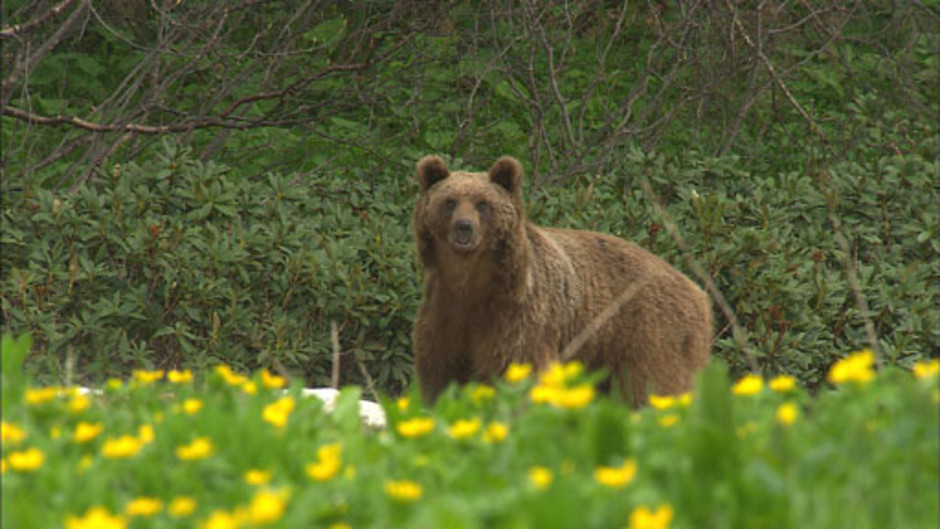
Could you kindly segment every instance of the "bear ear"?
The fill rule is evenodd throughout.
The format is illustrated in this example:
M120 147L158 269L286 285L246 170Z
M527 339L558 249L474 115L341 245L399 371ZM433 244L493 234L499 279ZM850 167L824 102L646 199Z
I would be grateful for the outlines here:
M429 155L421 159L417 166L417 174L419 183L420 191L425 192L432 186L439 181L449 177L450 172L445 163L440 157L433 155Z
M519 195L521 189L523 178L523 170L519 161L514 158L507 156L503 156L497 160L490 170L489 175L490 181L499 185L504 188L512 195Z

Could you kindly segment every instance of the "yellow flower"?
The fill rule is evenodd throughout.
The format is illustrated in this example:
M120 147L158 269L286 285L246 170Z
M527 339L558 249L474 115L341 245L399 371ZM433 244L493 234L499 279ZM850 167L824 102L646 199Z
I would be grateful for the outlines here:
M167 372L166 376L168 381L175 384L179 384L188 383L193 381L193 373L189 370L180 371L178 370L172 370Z
M177 457L182 460L196 460L208 458L213 454L214 448L210 439L206 437L195 438L189 445L179 446L176 451Z
M262 369L260 373L262 383L266 388L271 389L280 389L286 386L286 381L282 376L277 376L271 373L266 369Z
M384 489L387 495L393 499L402 502L414 502L422 497L423 491L421 485L412 481L394 481L390 480L385 482Z
M243 375L237 374L232 371L231 367L225 364L221 364L215 367L215 371L225 382L227 384L231 386L242 386L249 379Z
M155 437L155 434L153 426L148 424L144 424L139 427L138 432L138 438L142 444L147 444L153 441Z
M268 472L256 469L250 469L245 473L244 478L245 482L251 485L262 485L266 484L270 481L272 476L271 472Z
M9 466L14 470L21 472L31 472L41 467L44 461L44 453L37 448L32 447L26 450L10 453L7 458Z
M555 386L541 385L532 386L529 395L532 402L539 404L544 403L554 403L558 398L558 394L562 389Z
M511 383L518 383L528 378L532 370L532 365L527 363L510 363L506 371L504 376L507 381Z
M87 409L91 402L91 399L84 395L79 394L74 396L69 402L68 406L68 410L72 413L79 413Z
M133 500L125 506L125 513L129 516L136 516L147 517L154 516L162 510L162 501L158 499L149 497L140 497Z
M479 418L475 418L468 420L458 420L448 429L448 433L453 439L462 440L471 437L481 428L481 422Z
M788 426L794 423L798 416L798 407L793 402L781 404L777 409L775 415L775 420L782 425Z
M662 427L670 427L676 424L679 420L679 415L672 413L661 416L658 421Z
M542 466L536 466L529 469L528 476L531 483L539 490L544 490L549 487L553 480L553 474L551 470Z
M107 439L102 447L102 453L106 458L113 459L123 459L135 456L140 450L143 445L142 440L130 435L125 435L118 438Z
M652 408L659 410L665 410L670 408L676 405L676 401L675 397L671 396L662 396L651 394L649 397L649 403Z
M294 398L290 397L284 397L265 407L263 413L263 419L279 428L284 427L289 417L295 406Z
M103 425L100 423L89 423L82 421L76 425L73 435L73 441L77 443L85 443L94 439L103 431Z
M396 429L399 434L407 438L415 438L424 436L430 433L434 427L434 420L431 418L414 418L409 420L403 421L398 424Z
M182 411L188 415L192 415L198 413L202 409L203 403L199 399L189 398L184 401L182 405Z
M539 382L543 385L558 387L564 386L567 382L576 377L583 371L583 365L576 361L565 364L555 362L551 363L548 368L539 375Z
M147 385L160 380L164 377L164 372L161 370L150 371L142 370L132 370L132 379L143 385Z
M203 529L238 529L241 525L241 521L236 514L231 514L222 510L214 510L200 527Z
M495 389L490 386L482 385L474 388L470 396L471 401L478 404L491 399L495 396Z
M565 389L559 392L554 403L555 406L565 409L574 410L583 408L593 401L595 394L594 387L590 384L583 384L569 389Z
M257 392L257 386L255 382L248 379L241 387L242 392L248 395L255 395Z
M544 384L540 384L533 387L530 391L530 399L535 403L547 403L559 408L568 409L579 409L590 403L595 398L595 391L592 385L588 384L584 384L570 388Z
M115 378L111 378L106 381L106 388L110 390L115 391L120 390L124 384L122 380Z
M120 516L112 516L106 508L102 507L92 507L81 517L71 516L67 516L65 520L65 525L66 529L123 529L127 526L124 518Z
M4 421L0 423L0 440L4 444L10 443L11 444L17 444L26 439L28 435L27 431L21 428L14 423L8 423Z
M330 480L337 475L342 466L341 456L342 450L342 445L335 443L319 447L317 453L318 460L306 466L306 473L313 479L321 482Z
M796 385L796 380L793 376L785 375L781 375L771 379L768 383L769 388L776 392L787 392L793 390Z
M336 522L327 527L329 528L327 529L352 529L351 525L348 524L344 522Z
M266 524L275 522L281 519L286 506L288 494L284 490L276 492L268 490L260 490L254 495L248 509L248 518L252 524Z
M2 474L6 473L8 466L8 464L5 458L0 458L0 474Z
M184 496L176 496L170 503L167 510L170 515L174 517L184 517L188 516L194 512L196 507L196 502L191 498Z
M678 396L677 400L679 405L685 407L689 406L692 402L693 396L691 392L687 392Z
M763 385L763 380L761 376L752 374L744 377L734 384L732 391L735 395L750 396L761 392Z
M26 404L31 405L41 405L54 399L61 393L61 388L55 387L46 387L44 388L32 388L26 389L24 396Z
M400 397L396 402L397 409L402 413L405 413L408 409L410 402L409 398L406 396L404 397Z
M491 422L486 428L482 436L483 442L496 443L503 441L508 434L508 426L500 422Z
M637 507L631 512L629 525L629 529L667 529L673 517L673 510L671 506L667 504L658 508L655 512L644 506Z
M634 460L628 459L619 467L602 466L595 469L594 477L597 482L607 487L614 488L622 488L633 480L636 474L637 466Z
M920 361L915 363L913 367L913 373L917 379L922 379L930 377L936 378L940 370L940 360L936 359L936 358L928 361Z
M874 354L869 348L861 351L857 352L837 361L830 369L827 378L831 383L840 384L848 382L854 382L860 384L870 381L874 376L873 366L874 362Z

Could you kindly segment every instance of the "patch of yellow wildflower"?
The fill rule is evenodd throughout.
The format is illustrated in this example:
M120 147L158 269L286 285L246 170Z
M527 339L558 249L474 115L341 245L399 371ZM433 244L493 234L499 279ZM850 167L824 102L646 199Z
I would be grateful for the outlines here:
M400 422L396 428L397 432L404 437L409 438L415 438L424 436L430 433L434 427L434 419L429 417L425 418L415 418Z
M82 421L76 425L73 435L73 441L76 443L86 443L96 438L103 430L103 425L100 423L89 423Z
M931 359L933 360L916 362L913 366L912 370L915 377L919 379L932 378L936 379L940 371L940 359Z
M190 444L177 447L176 452L177 457L182 460L200 460L210 457L214 452L214 447L210 439L206 437L200 437L193 440Z
M190 516L195 510L197 505L195 500L189 497L183 496L177 496L168 504L167 512L173 517L180 518Z
M470 394L470 398L473 403L478 404L491 400L495 395L495 390L493 387L485 385L481 385L474 388Z
M673 509L670 505L666 504L653 511L646 506L641 506L634 509L630 514L629 529L667 529L674 515Z
M122 516L113 515L104 507L97 506L91 508L82 516L67 516L65 520L65 529L125 529L127 525L126 521Z
M320 446L317 451L317 461L306 466L306 473L313 479L321 482L328 481L335 477L342 467L341 453L342 455L342 446L338 443Z
M178 384L188 383L193 381L193 373L189 370L180 371L178 370L172 370L167 372L166 376L167 380L171 383Z
M474 436L481 427L481 421L478 417L473 419L465 420L458 420L448 428L448 435L457 440L463 440Z
M841 384L852 382L859 384L863 384L868 382L874 378L874 354L869 348L861 351L857 352L837 361L830 369L827 378L831 382L835 384Z
M36 470L41 467L45 459L43 452L36 447L32 447L23 451L12 452L7 457L7 461L10 468L19 472L31 472Z
M261 490L255 493L248 508L248 521L252 524L259 525L272 523L276 522L282 518L290 494L286 488L278 491L265 490Z
M21 428L16 424L3 421L0 424L0 440L4 444L18 444L27 438L28 435L27 431Z
M421 485L415 482L406 480L397 481L389 480L384 483L384 491L389 497L397 501L404 502L412 502L416 501L422 497L423 491Z
M760 393L763 388L764 382L762 376L751 374L742 378L733 385L732 390L734 395L749 396Z
M510 363L504 375L504 377L508 382L513 384L521 382L528 378L532 371L532 365L527 363Z
M140 450L145 443L138 438L131 435L124 435L117 438L110 438L105 441L101 449L104 457L111 459L126 459L135 456Z
M268 484L272 477L272 473L268 471L264 471L256 469L249 469L244 475L244 479L247 484L256 486Z
M787 375L780 375L768 381L768 386L772 391L780 393L792 391L796 386L796 380L793 376Z
M157 514L162 510L163 504L161 500L150 497L140 497L133 500L126 505L124 512L129 516L149 517Z
M536 466L531 468L530 468L528 473L529 481L539 490L545 490L550 486L553 480L553 474L551 470L542 466Z
M275 375L271 373L266 369L262 369L260 373L262 384L265 388L272 389L283 389L286 385L286 379L280 376Z
M595 469L594 476L596 481L602 485L612 488L621 488L625 486L633 480L637 470L637 466L635 461L631 459L627 459L618 467L603 466Z
M263 411L263 420L281 429L286 425L287 421L295 406L295 400L291 397L284 397L266 406Z
M782 404L778 407L775 413L775 421L785 426L792 425L797 420L799 412L797 405L791 402Z
M502 441L508 436L508 427L506 424L499 422L493 422L488 424L483 433L482 438L484 442L491 443L497 443Z

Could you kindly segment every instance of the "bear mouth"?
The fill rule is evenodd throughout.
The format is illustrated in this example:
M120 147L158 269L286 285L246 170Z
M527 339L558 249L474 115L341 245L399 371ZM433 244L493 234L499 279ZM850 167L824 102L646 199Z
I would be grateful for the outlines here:
M450 241L452 248L460 252L468 252L473 251L476 247L475 241L473 239L472 235L464 235L456 234L452 236Z

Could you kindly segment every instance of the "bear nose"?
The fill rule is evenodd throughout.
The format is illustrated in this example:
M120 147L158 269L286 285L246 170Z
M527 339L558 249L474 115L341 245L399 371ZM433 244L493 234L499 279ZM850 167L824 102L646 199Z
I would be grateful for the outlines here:
M473 236L474 228L472 222L465 220L457 220L454 225L454 233L456 240L459 244L468 244Z

